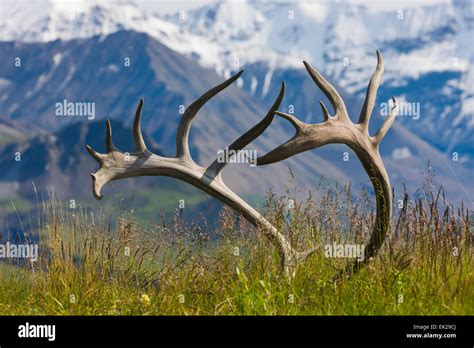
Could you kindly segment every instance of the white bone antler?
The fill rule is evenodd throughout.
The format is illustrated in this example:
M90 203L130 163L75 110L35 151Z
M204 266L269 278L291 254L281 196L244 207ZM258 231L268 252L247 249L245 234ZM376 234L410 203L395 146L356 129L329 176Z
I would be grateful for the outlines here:
M374 107L377 92L383 72L383 57L377 50L377 67L369 82L366 97L361 112L358 123L353 123L349 117L343 100L334 87L318 72L306 62L303 62L310 76L327 97L334 108L335 115L331 116L321 100L320 104L322 109L324 121L318 124L308 124L301 121L291 115L276 111L278 115L286 119L294 126L296 133L292 138L267 154L257 159L257 165L263 165L277 162L302 152L332 143L342 143L348 145L357 155L369 177L374 187L377 207L375 226L365 249L365 262L375 255L380 248L390 227L392 207L392 194L388 175L379 152L379 144L394 121L397 114L398 107L394 98L392 98L394 104L390 116L386 119L377 133L373 137L368 134L370 117ZM349 271L358 270L362 263L358 261L347 269Z

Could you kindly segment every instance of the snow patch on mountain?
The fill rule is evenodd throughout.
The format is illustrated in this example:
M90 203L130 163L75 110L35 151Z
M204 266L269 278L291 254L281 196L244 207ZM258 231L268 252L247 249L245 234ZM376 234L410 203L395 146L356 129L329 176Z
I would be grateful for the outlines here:
M375 49L381 49L385 59L385 73L379 95L386 100L390 93L422 104L424 117L416 123L407 123L407 119L401 120L411 129L424 131L419 133L427 140L449 150L457 146L458 134L464 134L466 129L471 131L463 141L468 142L474 127L473 75L474 51L472 41L474 26L474 1L438 0L382 2L371 0L358 0L338 2L264 2L256 0L213 2L194 9L184 10L170 15L151 11L139 1L46 1L2 0L0 11L0 29L2 40L30 42L46 42L58 39L67 40L109 34L124 29L147 33L172 49L214 70L223 77L252 64L261 66L261 71L252 76L245 76L246 82L239 81L239 85L258 97L265 98L279 71L286 69L302 69L301 60L306 60L346 91L363 99L369 78L375 67Z

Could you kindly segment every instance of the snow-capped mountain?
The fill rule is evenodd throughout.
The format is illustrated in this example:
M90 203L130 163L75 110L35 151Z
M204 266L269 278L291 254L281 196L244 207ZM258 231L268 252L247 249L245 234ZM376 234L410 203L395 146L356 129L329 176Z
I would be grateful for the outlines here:
M214 69L219 75L227 77L229 73L245 67L247 71L239 86L265 100L272 87L279 84L275 77L290 79L294 69L302 69L301 59L307 60L349 93L362 98L375 64L375 50L380 48L385 58L385 73L379 96L380 104L394 95L407 105L406 115L400 115L400 121L445 153L458 152L465 161L474 155L474 97L474 75L471 67L474 60L473 35L473 1L450 1L422 2L416 6L407 1L381 5L376 2L321 2L307 1L286 3L249 0L245 1L214 2L192 10L181 10L174 14L164 14L159 11L159 1L155 12L138 1L2 1L0 27L1 39L28 42L42 42L105 35L124 29L145 32L170 48L199 62L202 66ZM299 114L306 116L316 111L311 108L299 108ZM297 96L287 104L303 104Z
M221 47L220 55L215 62L209 62L206 57L201 57L199 49L194 52L181 51L193 55L203 63L213 66L220 72L225 74L227 69L235 70L239 66L259 66L252 78L247 74L247 88L253 93L259 84L264 86L260 91L262 98L268 93L274 75L276 70L300 68L302 59L306 59L348 92L362 98L375 64L375 50L380 49L384 54L386 64L383 84L380 91L379 102L387 101L393 94L406 105L405 114L401 114L400 121L444 152L459 151L465 160L474 153L474 100L473 96L474 84L472 65L474 61L474 50L473 46L474 28L473 2L466 1L446 2L415 7L405 7L402 2L397 6L372 6L373 2L339 3L330 2L266 3L254 1L212 4L186 13L166 17L186 32L207 38ZM307 114L309 110L301 110L301 114Z
M88 38L98 35L105 36L121 30L130 30L147 33L172 49L180 53L185 52L191 55L200 49L204 52L208 52L208 57L218 57L219 46L200 36L183 32L179 26L145 9L140 5L140 1L126 1L74 0L68 1L40 0L34 2L22 0L17 1L5 0L0 7L0 32L2 41L37 42L47 42L59 39L66 41L71 39Z

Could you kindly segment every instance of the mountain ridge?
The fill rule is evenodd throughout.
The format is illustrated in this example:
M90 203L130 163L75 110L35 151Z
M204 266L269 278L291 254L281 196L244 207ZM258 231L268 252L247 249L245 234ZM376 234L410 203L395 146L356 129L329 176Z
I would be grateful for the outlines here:
M269 86L279 84L275 76L288 75L292 70L303 70L301 59L307 60L346 91L359 99L363 99L369 76L373 73L376 48L384 53L386 63L384 79L380 88L378 108L393 95L402 103L419 103L422 115L416 120L401 117L399 121L449 157L454 151L466 161L471 161L474 155L474 75L470 67L474 64L474 49L469 43L474 34L474 5L459 1L413 4L402 2L396 6L368 4L359 1L338 3L327 2L269 3L248 0L240 2L217 2L172 14L155 13L137 1L123 1L112 3L96 1L78 2L65 6L60 3L42 0L32 5L23 1L7 2L0 23L3 39L21 42L49 42L59 38L66 40L108 35L124 29L144 32L167 46L206 67L214 70L223 78L228 78L232 72L245 68L248 72L237 84L264 101L268 101ZM300 114L309 114L314 110L307 107L300 110Z

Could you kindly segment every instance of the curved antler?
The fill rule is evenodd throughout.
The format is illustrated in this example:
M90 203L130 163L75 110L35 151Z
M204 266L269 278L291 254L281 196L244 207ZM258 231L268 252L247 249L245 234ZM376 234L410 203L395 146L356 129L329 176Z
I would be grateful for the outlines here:
M93 182L93 194L98 199L102 199L101 188L110 181L139 176L170 176L184 181L213 196L240 213L253 225L261 228L267 237L277 245L283 267L287 275L292 274L297 263L318 249L316 248L303 252L297 252L283 234L279 231L258 212L226 186L220 175L227 162L220 162L216 159L209 167L203 168L194 162L189 151L188 138L192 120L205 103L236 80L244 72L241 71L223 83L209 90L187 108L178 126L176 142L177 153L173 158L158 156L148 151L144 142L140 127L143 99L140 99L134 119L133 136L135 144L135 153L127 154L120 151L112 144L112 132L109 120L107 120L106 145L106 154L99 154L87 145L86 147L89 152L100 164L100 169L95 173L91 174ZM265 117L256 125L240 137L229 146L229 150L240 150L263 133L273 120L275 112L280 105L285 91L285 84L282 83L280 93Z
M377 67L369 82L366 97L361 112L358 123L354 124L350 119L342 98L331 84L323 78L321 74L311 67L308 63L304 62L305 67L314 81L327 97L335 110L335 116L330 116L324 104L320 101L324 119L323 123L315 124L307 124L290 115L277 111L276 114L286 119L294 126L296 133L290 140L261 157L257 158L257 165L263 165L277 162L302 152L332 143L342 143L348 145L357 155L369 177L374 187L376 198L376 222L368 243L365 248L365 258L363 262L367 262L380 248L390 227L392 208L392 193L389 178L379 152L379 144L394 121L397 114L398 107L394 98L392 98L394 104L390 116L386 119L378 132L373 137L368 134L370 117L374 106L377 92L383 70L383 57L377 50ZM358 270L362 262L356 261L354 265L349 267L349 271Z

